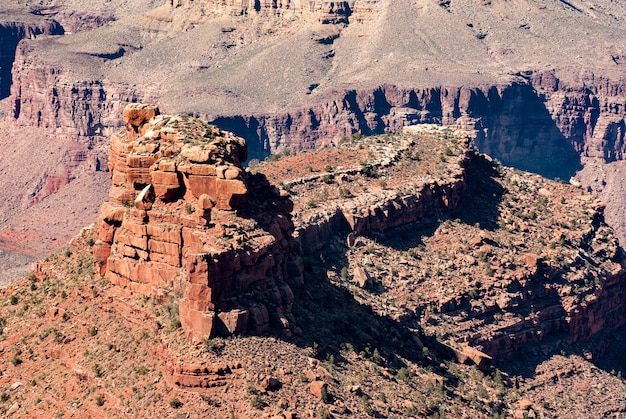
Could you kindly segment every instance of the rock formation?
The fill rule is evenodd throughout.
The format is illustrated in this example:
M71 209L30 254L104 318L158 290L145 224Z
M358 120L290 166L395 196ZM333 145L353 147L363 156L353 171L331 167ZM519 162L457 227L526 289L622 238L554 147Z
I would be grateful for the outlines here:
M271 14L287 16L291 15L312 14L318 17L322 23L347 23L348 19L353 12L369 11L376 6L377 0L324 1L318 0L311 1L305 0L205 0L200 1L186 0L169 0L169 6L174 7L181 7L199 6L206 10L231 13L237 15L260 14Z
M426 124L404 129L405 139L400 143L390 142L386 145L387 149L378 156L370 157L367 162L344 162L342 171L333 171L333 179L340 178L344 188L349 188L350 180L354 178L368 178L362 174L370 166L376 172L392 168L408 154L415 153L422 136L449 136L454 139L454 144L445 145L445 140L434 147L451 147L456 151L445 159L446 170L441 169L438 174L413 176L411 172L416 168L405 169L402 187L379 190L367 193L359 193L345 192L341 193L337 200L323 199L311 208L310 201L303 203L307 199L311 199L309 193L300 191L326 189L328 180L324 175L312 176L284 183L294 192L294 200L298 209L297 213L301 221L296 223L296 236L299 240L305 254L321 251L340 232L366 236L421 221L440 212L448 212L454 210L462 200L466 187L466 175L465 170L469 157L469 137L465 132L451 130L431 125ZM430 150L435 155L442 155L443 151L437 153L437 148Z
M242 169L247 152L244 140L189 116L162 116L155 106L131 104L124 111L125 130L112 137L109 166L113 183L96 228L88 227L64 250L36 264L35 273L3 290L0 323L5 349L0 354L6 365L0 381L8 400L2 403L17 413L47 409L81 411L88 415L130 414L158 416L163 409L173 416L179 408L218 417L227 405L240 417L262 408L268 416L316 415L321 401L339 416L428 416L436 404L455 418L461 412L473 417L510 413L514 416L561 413L553 406L566 385L577 390L598 385L579 417L603 417L624 409L624 382L602 365L601 353L610 345L608 338L626 319L625 256L603 219L603 205L579 188L506 167L472 150L467 132L429 125L409 128L398 134L343 138L336 147L281 155ZM541 368L545 356L562 365L540 385L546 392L527 400L524 393L533 395L532 377L519 375L515 368L521 363L525 371ZM31 387L44 387L69 393L41 401ZM66 403L87 386L97 389L77 407ZM271 329L296 334L285 340L278 333L222 339L215 336L263 334ZM17 380L26 376L38 377L26 387ZM384 393L385 401L370 397Z
M33 39L41 35L62 35L64 31L63 27L57 22L51 19L37 18L33 16L24 15L19 17L0 13L0 99L7 97L12 83L11 76L12 65L15 59L16 51L18 43L23 39Z
M517 356L521 349L554 351L563 346L594 340L593 356L601 355L604 335L623 326L626 318L626 257L603 218L604 205L580 189L500 166L470 151L467 133L428 125L408 128L401 134L358 139L346 139L337 147L285 156L276 162L261 163L257 169L274 181L282 178L294 201L295 234L301 244L303 254L321 258L331 267L319 272L339 287L354 288L359 302L410 327L444 337L436 345L443 355L487 369L493 357L497 362Z
M121 125L118 117L125 103L160 101L170 112L190 113L247 139L251 156L257 158L288 150L304 150L337 143L344 136L400 131L403 126L418 123L436 123L473 131L478 149L510 165L567 180L581 167L581 157L597 158L600 163L621 159L624 153L624 56L621 39L624 9L620 4L603 0L578 11L561 2L538 2L525 8L470 1L434 2L353 0L337 2L303 1L166 0L156 10L154 2L145 0L123 8L94 3L93 14L81 10L83 28L68 4L46 7L25 1L33 9L19 20L53 18L73 33L54 38L26 39L0 65L5 71L12 66L12 83L2 87L11 96L3 105L6 125L16 130L34 129L53 146L65 147L68 139L77 144L90 161L104 161L109 135ZM29 203L40 201L62 181L44 177L68 174L70 179L77 177L75 167L55 167L45 169L38 184L50 184ZM609 205L607 214L618 220L620 212ZM5 218L14 217L15 211L1 209ZM573 23L567 26L552 24L569 18ZM569 48L562 48L561 40L569 38ZM450 27L440 31L442 20ZM587 43L606 46L592 49ZM255 82L260 73L264 83ZM33 191L24 189L22 198Z
M248 175L240 164L247 159L247 147L244 140L188 116L162 116L155 106L132 104L124 110L125 132L112 135L109 165L112 180L109 201L103 205L98 221L98 241L95 245L95 263L98 271L112 283L148 295L163 295L180 292L184 296L180 304L180 316L183 327L190 336L207 337L223 334L263 333L272 325L288 332L293 325L290 308L294 297L286 280L298 283L300 274L297 263L289 263L298 254L291 235L293 227L289 214L292 208L287 198L260 176Z
M400 131L404 126L427 123L435 123L470 131L478 148L508 165L554 177L569 179L580 167L580 156L599 157L606 161L620 159L624 152L624 84L589 80L589 84L596 83L595 89L558 85L558 80L552 73L531 73L526 79L509 85L470 88L466 87L403 88L393 85L384 85L373 89L347 91L321 104L280 115L251 115L243 117L220 118L214 122L227 129L245 136L251 142L263 142L262 138L269 138L268 152L309 149L350 135L356 131L368 135ZM548 85L548 79L557 85Z

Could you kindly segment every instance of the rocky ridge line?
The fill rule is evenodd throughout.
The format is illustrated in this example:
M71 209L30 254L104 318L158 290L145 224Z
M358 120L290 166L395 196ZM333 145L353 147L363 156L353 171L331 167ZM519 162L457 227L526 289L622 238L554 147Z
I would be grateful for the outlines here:
M604 204L577 188L504 167L468 151L468 136L445 128L415 127L401 135L349 140L337 147L283 156L276 162L263 163L257 168L275 182L284 177L284 185L292 194L296 232L305 255L326 260L326 268L313 275L326 275L332 283L349 289L361 303L414 329L436 336L444 354L485 367L493 356L499 363L518 355L521 347L534 351L553 351L564 345L595 341L590 357L602 356L606 334L624 325L625 257L603 217ZM349 165L363 156L370 157L355 169ZM373 174L369 165L387 161ZM336 161L337 167L324 163Z
M198 337L245 333L258 334L277 328L288 334L299 330L290 311L294 300L292 288L302 286L303 255L324 254L337 238L348 235L348 246L354 246L358 237L372 237L421 222L439 214L452 212L467 199L468 167L477 164L467 134L447 128L424 126L408 128L400 137L348 139L339 147L290 156L245 172L240 165L247 156L245 141L191 117L159 115L157 107L129 104L124 113L127 131L112 137L109 167L112 179L109 201L103 205L98 222L98 242L94 245L96 269L113 284L163 299L172 293L181 293L180 311L182 325L188 335ZM571 343L589 340L600 332L622 326L625 310L620 298L625 294L622 252L603 224L602 205L585 194L568 198L572 203L578 201L590 220L558 221L554 230L561 232L561 253L549 252L545 259L528 251L521 257L521 264L509 255L497 256L506 239L481 235L469 241L470 249L479 248L481 254L456 261L457 267L476 279L477 257L490 262L489 275L463 291L422 295L422 302L395 313L420 328L429 331L428 318L454 319L449 349L455 357L482 365L489 356L508 357L515 353L512 345L536 343L563 332ZM562 211L564 200L553 203L553 185L539 188L527 179L514 175L506 178L507 188L533 189L540 204L529 219L534 221L537 211ZM377 276L358 261L352 268L354 281L367 289ZM526 224L501 209L501 229L530 230ZM577 235L568 231L569 223L582 223L587 227ZM290 170L293 158L309 163L309 176L301 163L295 171ZM565 243L579 243L579 252L571 255ZM269 185L266 176L290 192L293 202L285 191ZM580 280L594 276L594 284ZM331 166L334 157L341 165ZM458 344L466 345L466 349L455 349ZM473 298L483 294L479 304Z

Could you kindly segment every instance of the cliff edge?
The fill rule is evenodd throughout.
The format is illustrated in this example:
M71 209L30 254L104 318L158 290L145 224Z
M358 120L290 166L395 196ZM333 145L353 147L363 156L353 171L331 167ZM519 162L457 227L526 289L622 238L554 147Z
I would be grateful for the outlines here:
M182 293L184 297L180 304L181 323L191 336L210 337L221 334L263 333L268 331L271 323L288 331L293 322L291 311L293 295L286 278L296 278L301 274L290 261L294 259L297 250L291 237L293 226L289 213L292 207L286 195L271 187L263 176L251 176L242 169L241 163L247 159L247 146L244 140L188 116L163 116L155 106L131 104L123 111L127 130L112 137L109 164L112 181L108 202L103 205L97 223L98 240L95 244L95 266L112 284L127 287L142 294L167 296L172 293Z

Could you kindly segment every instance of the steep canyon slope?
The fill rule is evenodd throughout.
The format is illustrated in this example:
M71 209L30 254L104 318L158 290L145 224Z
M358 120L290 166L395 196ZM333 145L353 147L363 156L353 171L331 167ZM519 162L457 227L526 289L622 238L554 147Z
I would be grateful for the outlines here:
M1 87L11 94L1 102L3 110L0 171L9 188L0 208L3 220L0 233L6 247L38 255L69 238L80 226L95 218L96 204L106 197L106 187L91 187L105 179L108 135L119 126L119 114L127 102L157 101L167 113L191 113L247 138L251 157L259 158L287 150L303 150L333 144L355 132L369 134L400 131L403 126L418 123L438 123L473 131L477 148L515 167L567 180L585 164L588 174L580 175L580 181L607 198L606 217L625 240L621 211L624 193L618 176L603 176L604 166L618 167L625 150L626 7L621 3L608 1L560 1L388 0L248 2L192 1L93 2L53 0L42 2L3 0L4 15L37 28L45 22L56 22L64 35L24 39L0 67L12 69L11 85ZM58 222L60 208L69 208L68 225ZM35 169L26 164L29 153L22 150L34 150ZM69 199L52 198L75 185ZM35 224L26 209L41 218ZM27 232L32 238L30 244L23 242ZM12 25L0 25L4 34ZM595 179L606 187L593 187Z
M341 418L364 417L604 417L626 413L626 384L617 372L625 364L616 361L626 306L626 257L603 218L603 204L582 189L504 166L472 150L467 132L433 125L406 128L399 134L345 138L338 146L280 156L243 171L247 144L240 138L188 115L161 116L155 106L132 104L123 112L126 129L112 134L109 165L112 184L96 225L84 229L65 249L37 263L35 271L0 292L0 357L4 365L0 381L0 412L11 417L204 417Z

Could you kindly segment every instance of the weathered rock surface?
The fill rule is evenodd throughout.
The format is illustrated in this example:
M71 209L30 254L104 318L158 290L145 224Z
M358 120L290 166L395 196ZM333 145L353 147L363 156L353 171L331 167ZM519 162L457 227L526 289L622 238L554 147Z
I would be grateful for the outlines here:
M87 228L63 251L37 263L35 273L2 291L1 317L3 371L0 380L7 410L17 402L19 410L44 415L46 410L92 416L177 416L183 411L209 418L222 415L282 417L332 415L339 417L376 415L390 417L427 416L434 411L450 416L476 417L573 414L582 417L603 417L626 410L626 386L617 371L611 376L599 357L608 346L606 336L623 321L624 256L602 218L603 205L582 190L502 166L468 150L467 133L432 126L410 129L396 135L344 139L338 147L277 157L243 172L237 162L246 155L242 140L187 116L162 117L154 106L131 105L125 113L126 131L113 137L110 163L113 186L96 229ZM288 340L279 335L210 338L218 334L253 334L292 326L289 301L301 330ZM315 223L320 229L319 240L293 242L297 231ZM345 215L341 226L330 226L323 214L331 210ZM211 178L241 182L237 188L213 188ZM67 401L80 398L86 385L96 390L74 406ZM114 270L105 272L108 282L94 274L105 266ZM357 285L359 275L370 279L365 289ZM267 180L284 179L280 189L270 186ZM54 397L32 391L45 386ZM413 200L417 209L405 208L400 203ZM187 182L192 175L205 177L200 182ZM235 200L244 185L246 198ZM624 346L616 333L614 346ZM525 374L515 373L521 363Z
M7 126L39 136L53 148L66 146L67 139L80 146L88 161L105 161L110 134L121 126L118 116L127 102L160 102L171 112L192 113L248 140L251 156L258 158L286 150L304 150L334 143L356 131L366 134L399 131L403 126L420 122L439 123L474 131L478 148L510 165L567 180L581 165L580 156L596 156L601 164L623 158L624 100L624 5L606 0L571 7L561 2L501 4L459 0L453 3L395 0L326 2L322 1L169 1L105 2L59 1L49 6L26 0L10 8L12 16L23 22L46 18L60 22L67 34L63 37L26 39L18 47L14 62L0 63L3 69L13 68L11 97L3 106ZM64 172L56 163L37 179L45 185L47 174ZM14 193L26 198L33 191L25 187ZM15 217L15 211L1 211L6 218ZM77 179L76 170L65 167ZM619 212L612 207L607 214Z
M38 17L24 13L17 15L4 12L0 12L0 99L6 98L9 94L12 83L11 71L13 63L15 59L17 46L22 39L34 39L43 35L62 35L64 31L63 27L55 20Z
M98 240L95 245L95 268L112 283L146 295L162 295L180 291L185 295L180 304L180 314L183 327L190 336L207 337L222 334L263 333L273 326L288 331L292 325L291 306L294 297L286 280L297 281L301 273L287 268L288 261L297 255L291 235L293 227L288 211L280 212L275 208L286 208L278 203L287 199L272 194L272 189L262 176L250 176L240 166L247 157L247 147L244 140L188 116L163 116L155 106L134 104L126 107L124 114L127 130L112 137L109 167L112 179L109 201L102 206L98 222Z
M473 132L475 143L479 149L508 165L554 177L568 179L581 167L580 156L602 157L606 162L620 159L624 152L624 131L626 100L624 83L595 79L592 75L584 80L585 88L580 88L563 83L551 72L531 72L516 82L505 85L481 87L456 87L404 88L394 85L383 85L374 89L350 90L320 104L279 115L254 115L219 119L217 123L235 132L245 134L250 142L270 137L269 152L315 148L331 139L335 141L356 131L368 135L400 131L404 126L427 123L441 124Z
M626 282L624 254L604 220L604 204L579 189L503 167L468 151L468 136L457 131L429 126L408 129L401 135L346 140L336 148L283 156L275 163L263 163L257 167L272 180L284 179L284 185L292 194L296 232L304 254L319 258L330 267L325 273L333 283L352 290L362 303L375 307L378 313L444 338L440 351L460 362L474 363L481 368L515 357L523 347L533 351L554 351L560 346L603 339L604 333L624 326ZM594 356L603 352L599 344Z
M205 10L238 15L265 14L274 14L284 16L289 16L305 14L311 14L318 17L322 23L347 23L349 17L354 13L371 12L378 0L325 1L319 0L312 1L298 0L273 1L239 0L204 0L200 1L186 0L168 0L171 7L183 7L200 6Z

